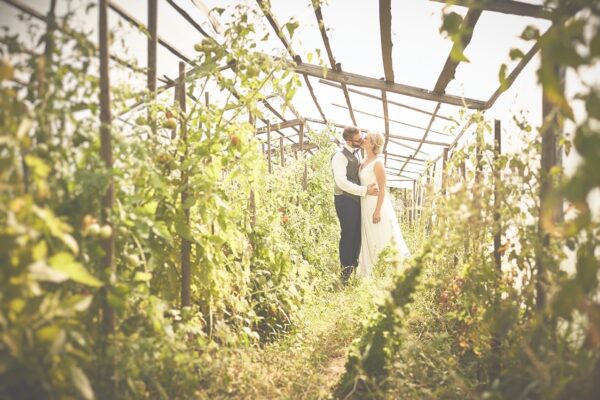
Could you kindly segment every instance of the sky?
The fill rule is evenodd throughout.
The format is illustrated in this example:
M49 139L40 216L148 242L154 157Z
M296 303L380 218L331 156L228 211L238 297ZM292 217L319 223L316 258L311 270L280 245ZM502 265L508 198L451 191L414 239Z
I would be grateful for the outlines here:
M439 32L445 4L424 0L392 1L393 66L395 82L432 90L452 46L451 41ZM473 38L465 53L471 62L459 64L455 78L447 87L447 93L486 101L499 86L498 73L501 64L506 63L510 72L518 61L511 61L508 54L511 48L520 48L525 54L533 44L518 38L526 26L533 25L544 31L549 25L548 21L484 11L475 28ZM384 76L380 42L378 0L328 0L321 8L334 56L344 70L378 79ZM501 120L506 139L503 144L506 151L519 151L521 133L516 129L511 115L523 112L535 128L541 124L542 93L535 74L539 61L537 55L522 72L511 88L500 97L492 109L486 112L487 118ZM293 49L306 61L309 53L315 54L319 48L327 65L327 57L310 0L271 0L272 11L281 25L293 19L301 24L291 40ZM166 1L159 0L159 35L190 57L196 56L192 46L202 39L201 35L174 11ZM343 124L352 124L348 111L338 106L346 104L342 90L322 84L316 77L310 79L327 119ZM390 134L420 138L425 131L404 124L426 127L430 116L389 104L390 119L405 123L390 122ZM350 92L358 127L384 132L384 119L366 115L360 111L383 116L382 102ZM134 29L129 28L117 37L112 46L113 53L136 59L141 67L146 64L146 38ZM256 20L258 37L271 32L269 41L259 43L259 50L276 55L288 55L259 10ZM89 31L95 41L97 18L95 10L86 15L80 1L59 1L58 15L68 7L79 9L81 29ZM442 119L436 119L431 128L446 135L430 132L428 139L450 143L460 126ZM303 116L321 119L307 89L303 85L293 102ZM159 76L175 77L179 60L159 45ZM23 31L23 24L16 20L17 12L5 3L0 3L0 26L8 26L14 31ZM146 24L146 2L139 0L113 0ZM387 99L431 111L435 110L435 102L389 93ZM176 0L194 19L214 35L205 13L188 0ZM595 69L578 76L569 76L568 89L575 93L581 86L581 80L600 78L599 70ZM441 146L423 145L421 158L436 158L443 151ZM43 13L47 12L51 0L22 0L27 4ZM230 0L204 0L206 7L229 7L241 2ZM458 119L459 108L443 104L438 114ZM412 151L390 142L388 151L411 156ZM123 23L115 12L109 12L109 23L113 27ZM464 15L467 8L453 6L448 9ZM144 78L126 77L144 88ZM356 87L360 91L380 96L380 91ZM412 187L412 184L396 182L393 186ZM228 12L219 17L223 24L227 23ZM212 98L218 101L218 94L213 87ZM258 10L256 2L247 1L252 8ZM397 169L402 163L389 161ZM571 170L576 162L567 160ZM289 110L284 117L294 119ZM276 117L270 116L271 122L280 122ZM272 104L278 109L277 99ZM542 1L528 1L538 4ZM416 143L406 143L414 147Z

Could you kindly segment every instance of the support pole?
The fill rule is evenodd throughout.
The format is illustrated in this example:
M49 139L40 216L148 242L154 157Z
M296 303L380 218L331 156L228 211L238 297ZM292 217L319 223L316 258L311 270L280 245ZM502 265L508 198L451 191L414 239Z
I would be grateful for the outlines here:
M442 194L444 195L446 194L446 190L448 177L447 168L448 156L449 148L445 147L443 151L442 166L442 180L441 184L442 188Z
M100 0L99 7L99 21L100 93L100 148L101 156L108 171L112 171L113 163L112 157L111 124L112 120L111 109L109 63L109 53L108 8L107 0ZM108 301L108 287L116 282L116 266L114 257L115 249L115 242L114 229L112 229L111 235L100 242L104 252L103 269L108 271L109 277L108 285L102 289L102 331L104 338L104 350L106 355L110 337L115 333L115 313ZM111 214L114 203L114 183L111 175L109 183L102 199L102 205L101 220L103 225L108 225L114 228L111 224ZM114 360L107 360L106 370L102 377L105 381L106 398L117 398L117 393Z
M185 62L179 61L179 71L178 94L180 137L183 144L184 152L180 161L183 165L186 162L188 154L188 144L186 108L186 85L185 81L186 77L185 66ZM181 272L182 276L181 287L181 307L191 307L191 263L190 259L191 247L191 242L182 236L181 241ZM182 180L181 203L183 211L184 222L186 226L189 226L190 214L190 210L188 204L188 171L182 169Z
M305 159L304 164L304 168L302 184L303 190L306 191L307 189L307 163Z
M416 224L416 180L413 180L412 200L411 217L411 221L414 227Z
M153 108L157 95L157 57L158 35L158 0L148 0L148 29L147 52L147 65L148 69L147 82L147 86L150 96L150 106L148 118L152 132L155 134L157 129L156 116Z
M284 142L284 138L282 137L279 138L280 158L280 165L283 167L285 167L285 161Z
M495 223L494 246L494 258L496 270L500 273L501 271L501 256L499 251L501 243L501 231L500 211L499 211L501 202L500 197L501 176L501 172L498 164L501 153L501 124L500 120L495 120L494 129L494 156L495 160L494 167L494 219Z
M267 122L267 150L268 168L268 172L272 174L272 169L271 150L271 129L270 122Z
M299 139L300 149L301 155L303 154L304 146L304 124L301 124L300 126Z
M541 311L547 304L547 286L548 278L547 274L548 264L555 262L549 255L547 250L550 245L550 236L542 220L550 218L556 223L562 213L562 203L560 203L560 213L550 204L549 199L553 189L552 177L550 173L552 167L556 166L558 161L557 152L557 140L562 128L562 123L557 108L550 99L545 85L543 91L542 106L543 122L541 130L542 142L540 180L540 213L538 219L538 231L540 243L536 256L536 266L537 270L536 283L536 307ZM550 70L554 76L560 83L560 90L564 91L565 68L547 59L542 49L542 67Z

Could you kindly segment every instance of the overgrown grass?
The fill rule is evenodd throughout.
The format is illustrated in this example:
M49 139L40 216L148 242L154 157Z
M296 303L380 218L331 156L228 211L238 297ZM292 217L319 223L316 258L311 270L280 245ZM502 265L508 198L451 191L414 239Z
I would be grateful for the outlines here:
M214 389L202 394L209 398L294 399L302 398L311 399L324 399L329 398L332 388L343 372L349 348L353 341L363 334L364 324L375 311L377 306L389 288L391 280L385 277L357 281L340 291L326 292L316 296L300 310L302 322L297 329L280 340L265 346L233 350L221 374L222 384L211 384Z

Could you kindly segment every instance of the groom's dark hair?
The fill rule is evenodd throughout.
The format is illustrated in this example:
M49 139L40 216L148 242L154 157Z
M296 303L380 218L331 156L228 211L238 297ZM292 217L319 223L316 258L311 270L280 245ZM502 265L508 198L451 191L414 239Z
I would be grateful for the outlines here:
M344 128L343 132L343 136L344 140L352 140L353 136L359 133L359 129L353 126L348 126Z

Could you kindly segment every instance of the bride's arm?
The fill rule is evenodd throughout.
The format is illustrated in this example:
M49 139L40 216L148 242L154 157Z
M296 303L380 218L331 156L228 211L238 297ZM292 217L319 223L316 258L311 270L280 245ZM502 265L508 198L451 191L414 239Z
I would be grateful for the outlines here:
M380 222L381 218L381 209L383 202L385 194L386 188L386 181L385 170L383 164L380 160L377 160L374 165L374 171L376 178L379 191L376 207L373 216L373 223L376 224Z

